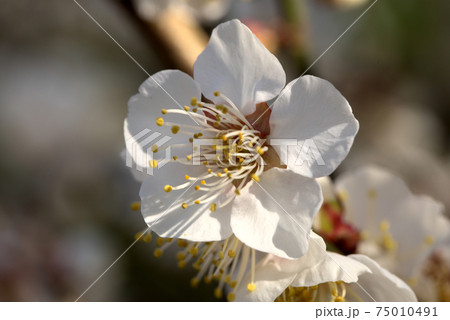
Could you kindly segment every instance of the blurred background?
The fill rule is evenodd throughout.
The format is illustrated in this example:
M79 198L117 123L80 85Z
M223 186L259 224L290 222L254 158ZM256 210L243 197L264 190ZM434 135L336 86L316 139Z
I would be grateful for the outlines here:
M140 213L130 210L130 203L138 200L139 185L133 178L120 155L124 147L123 121L127 113L127 102L148 75L72 0L3 0L0 22L0 301L73 301L133 242L135 234L146 227ZM240 18L280 60L290 81L305 71L331 81L350 102L361 128L350 154L336 173L370 163L382 165L402 177L415 193L426 194L445 204L448 216L450 205L450 81L449 2L420 0L378 1L314 66L309 66L374 2L363 0L190 0L165 1L141 0L78 0L80 4L150 75L162 69L177 68L190 73L196 57L205 45L212 30L218 23L234 18ZM167 251L159 261L153 257L154 241L150 244L138 242L82 297L82 301L213 301L213 286L203 285L193 290L188 283L194 273L193 269L177 270L175 254Z

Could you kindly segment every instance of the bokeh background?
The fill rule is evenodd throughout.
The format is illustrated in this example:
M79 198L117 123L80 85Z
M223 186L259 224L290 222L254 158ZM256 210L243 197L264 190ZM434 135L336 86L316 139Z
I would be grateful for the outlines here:
M139 184L135 181L120 155L123 148L123 121L127 113L127 102L147 76L91 19L73 0L1 0L0 16L0 301L74 301L133 242L135 233L146 228L140 213L130 210L130 203L138 199ZM337 172L347 171L367 163L383 165L404 179L415 193L427 194L445 204L448 216L450 205L450 79L449 2L444 0L380 0L316 63L309 67L374 1L360 0L234 0L123 1L103 0L78 0L80 4L150 75L162 69L179 68L190 73L196 56L203 47L215 25L232 18L238 18L248 25L281 61L290 81L306 71L331 81L349 101L361 126L352 151ZM194 274L193 269L178 270L174 252L168 250L159 261L153 257L154 243L138 242L82 297L80 301L213 301L213 286L201 285L196 289L189 288L189 280Z

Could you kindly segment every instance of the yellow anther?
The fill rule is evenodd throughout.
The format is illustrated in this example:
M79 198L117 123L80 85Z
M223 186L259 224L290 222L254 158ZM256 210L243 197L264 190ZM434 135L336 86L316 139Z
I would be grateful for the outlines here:
M227 299L229 302L233 302L235 299L235 294L232 292L231 292L227 295Z
M173 190L173 187L169 185L167 185L164 187L164 190L165 192L169 192Z
M230 286L231 288L235 288L237 285L238 284L237 281L232 281L231 283L230 281Z
M173 160L175 161L179 158L177 156L173 156Z
M393 239L391 235L387 234L388 235L383 236L382 242L385 249L390 250L394 250L397 248L397 244L395 240Z
M219 96L220 95L220 91L214 91L214 96Z
M261 155L263 155L264 154L264 150L260 147L258 146L255 150Z
M159 237L159 239L158 237L156 244L157 242L157 246L162 246L164 243L164 238Z
M154 257L156 258L160 258L162 256L163 252L161 249L157 248L154 252Z
M216 210L216 204L214 203L212 204L211 204L210 208L211 212L215 212Z
M201 180L200 182L203 186L204 184L205 186L206 182L205 180Z
M241 132L239 132L239 139L242 140L243 140L243 133Z
M222 171L224 171L224 173L228 173L229 170L226 168Z
M190 107L186 106L184 106L184 110L186 111L189 111L190 109Z
M246 160L243 158L239 157L238 160L239 158L239 163L242 163Z
M227 177L230 178L232 177L232 174L231 173L227 173Z
M137 232L134 237L135 237L135 240L141 239L143 234L142 232Z
M206 165L204 166L208 165L208 161L203 161L203 165Z
M200 190L200 186L196 185L195 188L196 191Z
M191 106L193 106L197 105L198 99L196 97L192 97L190 101Z
M235 251L231 250L228 251L228 256L231 258L235 257L236 253Z
M186 174L185 176L185 180L189 180L190 178L190 176Z
M224 258L224 253L225 252L221 251L219 253L219 257L222 261Z
M169 243L173 241L173 238L167 238L165 239L167 243Z
M151 150L153 153L159 152L158 151L158 146L155 144L156 145L152 145Z
M196 113L198 109L197 108L193 108L192 111L192 112Z
M179 126L175 125L174 125L171 127L171 131L173 134L177 134L179 132L180 128Z
M222 135L222 137L221 137L223 141L227 141L227 139L226 135Z
M131 202L130 209L134 211L138 211L140 209L141 205L141 203L137 201L132 203Z
M195 200L195 204L200 204L200 200Z
M161 118L157 118L156 120L156 124L159 126L163 126L164 124L164 119L160 117Z
M249 284L248 282L247 289L249 292L253 292L256 288L255 284L252 282L250 283Z
M185 203L184 203L180 206L184 209L185 209L189 206Z
M206 284L210 284L212 280L212 277L210 276L206 276L204 277L204 281Z
M255 174L252 174L251 178L255 181L258 182L260 181L259 177Z
M189 162L190 161L192 160L192 155L187 155L186 158Z
M367 192L367 196L371 199L375 199L377 197L377 193L375 189L369 189Z
M222 177L222 175L219 171L217 174L218 177Z
M389 230L390 226L389 222L386 220L382 220L380 223L380 227L379 225L380 231L385 232L387 232Z
M434 242L434 238L431 236L426 236L424 240L425 244L428 245L432 245Z
M198 247L192 247L189 251L189 252L192 256L196 256L198 253Z
M208 173L211 174L212 173L212 169L208 169Z
M214 127L218 128L220 126L218 121L215 121L213 124Z
M216 150L217 146L216 145L212 145L211 148L214 150Z
M178 267L181 269L185 268L186 264L187 264L185 260L182 260L178 262Z
M341 296L337 296L334 300L334 302L345 302L345 298Z
M156 160L151 160L150 162L149 160L149 165L153 168L157 168L158 164L158 161Z
M199 279L197 278L193 278L192 280L191 278L191 283L190 283L192 287L197 287L199 282Z
M167 114L167 110L166 109L162 109L161 112L163 115Z
M222 290L220 288L216 288L214 291L214 296L218 299L222 299Z
M184 260L186 258L186 254L183 252L181 251L177 253L176 257L178 261Z
M192 143L193 143L194 138L193 140L193 138L189 138L189 142Z
M185 247L183 248L187 247L188 243L186 240L182 239L178 239L177 241L177 245L180 247Z
M229 113L228 112L228 108L227 107L223 107L222 109L222 113L225 114Z
M149 231L143 238L143 241L147 243L148 243L152 240L152 236Z

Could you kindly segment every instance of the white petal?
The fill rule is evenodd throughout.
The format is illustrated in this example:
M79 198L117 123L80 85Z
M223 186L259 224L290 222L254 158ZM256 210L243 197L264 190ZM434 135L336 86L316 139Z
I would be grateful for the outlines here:
M269 52L250 30L238 20L233 20L219 25L214 29L208 45L198 58L194 65L194 79L200 83L202 91L206 98L215 101L214 91L220 91L233 101L236 106L246 115L252 113L255 109L255 104L268 101L277 95L285 85L285 74L281 65L275 56Z
M305 255L298 259L293 260L281 258L275 255L269 254L256 265L255 279L254 281L256 289L252 292L247 290L247 285L251 280L251 275L247 274L246 278L242 282L236 293L236 301L274 301L291 283L297 275L305 270L312 269L320 262L321 258L325 253L326 246L321 237L312 232L310 234L310 242L308 251Z
M155 122L157 118L161 117L175 123L191 125L198 125L189 115L168 114L164 116L161 113L161 109L178 109L189 104L192 97L200 99L201 95L198 85L193 79L186 74L176 70L165 70L155 74L145 81L139 88L139 93L130 98L128 103L129 107L128 117L125 123L125 137L126 147L136 164L143 168L148 167L148 158L145 156L149 149L153 145L170 138L163 146L188 143L188 136L180 134L174 135L168 126L158 127ZM165 152L159 152L154 155L156 159L165 157ZM172 150L173 153L178 150Z
M162 237L177 238L181 238L196 241L215 241L222 240L230 236L232 233L230 226L230 204L222 208L218 208L215 212L210 212L210 207L211 203L223 203L224 200L233 195L235 188L231 185L214 199L207 203L197 204L192 203L185 210L180 206L189 199L194 200L203 194L201 190L196 191L194 186L200 183L193 181L189 189L173 190L167 193L163 190L165 185L176 186L187 182L185 179L185 174L193 176L197 176L205 170L203 166L186 166L176 163L169 163L158 170L154 176L150 176L143 184L140 191L141 201L141 210L146 222L152 230Z
M346 156L352 144L359 127L358 121L354 117L350 106L346 100L328 81L311 76L304 76L289 83L274 103L270 120L271 128L270 139L291 139L297 141L297 145L287 146L287 156L284 155L280 146L275 147L281 158L291 170L308 177L319 177L331 174Z
M395 302L408 301L415 302L417 299L413 291L400 279L386 270L380 267L377 263L366 256L362 255L350 255L349 258L362 263L368 267L373 272L360 275L358 283L360 285L354 284L350 284L350 289L366 301L374 301L366 294L368 293L376 302L386 302L384 301Z
M314 267L305 269L298 273L296 278L292 281L292 286L298 287L307 286L312 286L328 282L343 281L347 283L356 282L361 274L369 272L370 274L370 269L363 264L339 254L331 252L322 252L321 254L316 256L317 263Z
M305 254L308 248L308 235L312 225L312 219L321 206L322 198L320 187L315 180L303 177L289 170L273 168L261 174L260 183L251 182L241 191L241 195L235 198L231 214L231 225L234 233L245 244L260 251L271 253L286 258L298 258Z

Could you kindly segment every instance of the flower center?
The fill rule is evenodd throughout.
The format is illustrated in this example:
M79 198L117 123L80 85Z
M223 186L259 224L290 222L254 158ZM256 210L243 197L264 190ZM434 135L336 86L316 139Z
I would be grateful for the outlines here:
M161 126L170 126L173 134L182 134L188 136L189 143L180 147L192 145L192 152L181 158L174 156L172 160L185 165L200 165L205 167L205 171L202 175L196 176L185 175L186 183L177 186L165 185L164 191L180 190L199 182L194 188L202 193L181 205L184 209L193 204L199 204L212 201L220 191L232 184L236 187L234 195L239 195L242 188L251 179L257 182L265 167L264 154L270 149L264 145L265 140L261 138L260 130L256 130L229 98L217 91L214 94L221 103L216 104L199 101L195 97L191 99L190 106L185 106L184 110L178 109L162 109L162 114L183 114L194 120L198 125L188 125L165 121L162 117L156 119L156 125ZM228 198L225 203L212 203L209 210L213 211L224 206L233 200L234 196ZM149 162L152 167L157 167L157 161L153 160ZM159 152L156 146L154 152Z
M274 301L279 302L313 302L318 301L327 302L325 301L334 302L345 302L346 295L348 291L348 289L345 283L341 281L335 282L322 283L314 286L308 287L296 287L290 286ZM357 301L363 301L360 297L355 294L355 297ZM350 293L354 294L355 293L351 291Z

